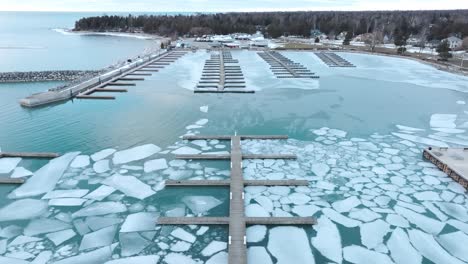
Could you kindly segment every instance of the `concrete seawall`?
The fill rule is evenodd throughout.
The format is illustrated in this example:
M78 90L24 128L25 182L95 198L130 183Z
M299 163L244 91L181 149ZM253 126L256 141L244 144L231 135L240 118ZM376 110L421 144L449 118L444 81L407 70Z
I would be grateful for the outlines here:
M34 82L57 81L72 81L77 79L86 78L91 78L100 74L103 71L94 71L72 70L53 70L51 71L38 71L16 72L0 72L0 83L6 83L29 82Z

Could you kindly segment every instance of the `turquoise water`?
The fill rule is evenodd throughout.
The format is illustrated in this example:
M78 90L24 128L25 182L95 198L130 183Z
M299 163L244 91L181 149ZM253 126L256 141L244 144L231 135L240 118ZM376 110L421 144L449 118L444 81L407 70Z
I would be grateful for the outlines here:
M44 183L0 187L0 263L21 259L32 260L50 250L50 263L102 263L114 258L149 256L145 263L225 263L225 248L221 247L221 253L200 253L213 241L226 242L227 229L210 227L203 235L199 227L148 227L123 231L123 221L132 222L127 215L141 213L155 214L140 220L152 222L158 214L196 214L185 199L195 197L217 201L215 206L203 211L201 215L222 216L228 213L229 190L225 188L162 188L164 179L226 179L229 174L229 162L175 162L172 151L229 151L228 142L184 142L179 137L187 133L218 134L289 134L289 141L243 141L243 150L258 153L296 153L298 161L244 161L244 177L250 179L279 178L308 179L310 187L278 189L258 187L246 189L247 216L315 216L320 222L315 228L269 227L265 233L253 230L248 233L249 258L251 264L273 257L273 263L324 263L328 262L363 263L373 258L378 263L397 262L402 259L408 263L462 263L467 260L450 241L467 241L468 201L464 189L422 159L421 150L428 141L439 145L466 146L468 141L467 78L443 72L416 62L402 59L346 53L341 55L358 67L354 68L328 68L311 52L284 52L285 56L302 63L320 76L319 80L279 80L274 77L266 64L253 51L232 51L233 57L239 60L249 88L258 90L254 95L220 94L194 94L192 90L198 81L203 64L209 53L200 51L186 55L171 65L121 94L113 101L74 100L37 109L22 109L16 101L34 92L42 91L58 83L14 84L0 85L0 148L10 151L45 151L65 153L75 151L87 156L108 148L121 150L152 143L161 149L155 154L136 159L141 152L134 152L126 156L137 160L118 163L115 155L107 157L110 169L98 173L97 162L71 165L61 159L65 171L53 186L55 190L83 189L91 192L103 186L112 186L118 190L99 201L84 196L84 205L48 206L49 198L40 199L43 195L24 195L26 188L43 189ZM44 29L48 33L69 43L84 41L79 50L87 45L107 47L109 41L130 41L107 50L99 62L76 55L75 67L97 67L109 62L105 58L119 59L123 48L135 53L147 45L146 41L111 37L96 39L64 35ZM138 180L151 189L136 188L128 183L129 191L108 181L117 174ZM103 215L76 216L80 209L99 204L110 211ZM95 245L88 247L87 234L101 231L103 226L116 229L99 236ZM48 162L23 160L18 165L34 172ZM196 238L196 242L188 242L171 232L181 228ZM54 234L66 240L56 245L48 234L64 230L77 234L69 238L64 233ZM156 159L164 159L167 165L151 171L147 162ZM13 242L19 234L42 239L25 243ZM48 50L58 66L68 67L68 61ZM101 202L115 202L126 211L110 210L111 206ZM102 217L118 219L118 223L102 224ZM4 206L10 206L19 213L9 217ZM78 227L81 220L91 229L85 232ZM292 239L282 244L277 238L278 234ZM51 173L42 178L50 182L56 174ZM20 209L15 202L29 198ZM37 61L32 61L30 67L42 68ZM208 113L200 111L201 106L209 106ZM135 197L145 192L153 193L147 197ZM45 205L36 215L30 212ZM54 202L65 202L62 197ZM50 23L45 28L57 26Z

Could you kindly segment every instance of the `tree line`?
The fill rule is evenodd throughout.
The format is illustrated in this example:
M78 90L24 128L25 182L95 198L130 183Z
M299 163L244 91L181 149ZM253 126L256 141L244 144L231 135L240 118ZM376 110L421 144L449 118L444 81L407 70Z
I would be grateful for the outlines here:
M291 12L222 13L214 14L174 15L146 15L110 16L106 15L82 18L75 23L75 31L113 31L130 32L138 30L148 33L171 37L186 36L198 36L210 34L253 33L260 31L268 37L276 38L285 35L295 35L309 37L317 30L333 38L342 32L348 32L348 36L355 36L367 33L379 33L379 36L386 36L400 42L411 36L421 37L428 41L443 39L451 35L456 35L461 38L468 37L468 10L436 10L434 11L361 11L347 12L343 11Z

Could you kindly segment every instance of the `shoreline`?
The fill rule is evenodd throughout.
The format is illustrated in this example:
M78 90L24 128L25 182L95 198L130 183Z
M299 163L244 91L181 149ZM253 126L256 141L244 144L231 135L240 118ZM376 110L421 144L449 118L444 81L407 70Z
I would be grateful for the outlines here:
M91 31L73 31L72 29L60 28L54 28L50 30L52 30L56 32L64 35L89 36L98 35L103 36L122 37L139 39L144 40L158 40L163 39L163 37L156 35L149 34L143 33L119 32L115 32L107 31L103 32Z

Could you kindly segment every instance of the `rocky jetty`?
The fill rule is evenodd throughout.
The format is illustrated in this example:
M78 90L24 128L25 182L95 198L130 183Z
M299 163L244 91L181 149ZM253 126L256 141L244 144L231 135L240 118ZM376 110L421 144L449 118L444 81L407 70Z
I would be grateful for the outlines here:
M61 70L57 71L39 71L17 72L0 72L0 83L28 82L56 81L72 81L77 79L90 78L99 75L102 71L94 71L72 70Z

